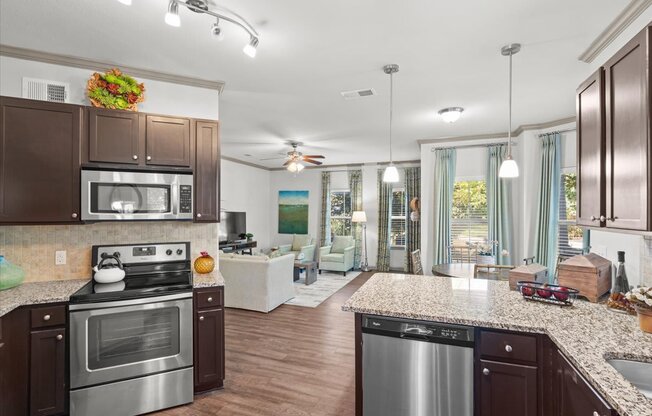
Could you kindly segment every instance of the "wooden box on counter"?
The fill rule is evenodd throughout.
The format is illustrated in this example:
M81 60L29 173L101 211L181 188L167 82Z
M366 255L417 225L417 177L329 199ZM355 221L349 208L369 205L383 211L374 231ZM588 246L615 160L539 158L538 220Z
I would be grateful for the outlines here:
M517 290L517 283L520 281L527 281L543 283L548 282L548 272L545 266L535 263L529 263L517 267L509 271L509 285L511 290Z
M570 287L579 290L579 295L584 297L593 302L597 302L599 298L610 290L611 286L612 263L608 260L594 253L588 253L590 254L574 256L558 265L558 280L560 285Z

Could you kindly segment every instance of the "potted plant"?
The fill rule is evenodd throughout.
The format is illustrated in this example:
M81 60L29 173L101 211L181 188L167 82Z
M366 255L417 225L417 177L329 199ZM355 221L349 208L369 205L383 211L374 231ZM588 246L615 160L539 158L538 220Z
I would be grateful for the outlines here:
M476 256L476 264L497 264L496 259L495 252L498 242L496 241L489 241L485 240L484 242L478 242L472 243L475 248Z
M628 292L625 296L634 306L636 310L639 319L639 323L641 330L648 333L652 333L652 287L638 287Z
M254 235L251 233L242 233L238 235L241 239L245 239L248 241L246 242L251 242Z

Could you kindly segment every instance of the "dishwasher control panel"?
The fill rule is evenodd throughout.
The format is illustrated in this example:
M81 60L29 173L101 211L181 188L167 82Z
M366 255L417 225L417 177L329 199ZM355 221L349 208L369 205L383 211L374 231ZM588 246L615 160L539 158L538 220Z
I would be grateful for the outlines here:
M465 342L473 342L474 338L474 328L467 326L402 319L372 316L363 316L362 332L373 333L403 338L414 338L434 342L446 340Z

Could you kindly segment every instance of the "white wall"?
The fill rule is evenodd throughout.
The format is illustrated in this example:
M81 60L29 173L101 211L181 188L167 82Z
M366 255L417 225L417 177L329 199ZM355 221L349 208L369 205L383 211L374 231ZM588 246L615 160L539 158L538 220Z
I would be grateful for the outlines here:
M145 83L145 101L137 106L139 111L162 114L211 119L218 119L219 95L217 90L195 87L139 78L138 81ZM85 94L87 81L94 71L83 69L0 56L0 94L5 96L22 97L22 78L27 77L70 83L70 100L71 104L91 105Z
M269 221L269 213L272 209L270 189L268 185L270 181L270 171L222 159L221 172L221 187L220 208L224 211L247 212L247 231L253 234L259 248L264 250L270 247L270 236L272 227Z

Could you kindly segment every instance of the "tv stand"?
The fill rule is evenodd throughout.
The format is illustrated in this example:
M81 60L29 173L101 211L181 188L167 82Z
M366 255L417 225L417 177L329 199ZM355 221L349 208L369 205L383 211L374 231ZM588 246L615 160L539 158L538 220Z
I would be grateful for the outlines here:
M253 248L257 248L257 241L246 241L244 242L227 242L219 243L219 249L227 253L235 252L237 253L245 254L253 255Z

